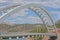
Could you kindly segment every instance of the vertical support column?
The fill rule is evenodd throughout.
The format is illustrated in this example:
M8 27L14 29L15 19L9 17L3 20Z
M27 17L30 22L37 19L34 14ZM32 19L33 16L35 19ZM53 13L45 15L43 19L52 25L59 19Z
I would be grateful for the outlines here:
M38 36L41 37L41 35Z
M41 36L44 37L44 35Z
M38 35L35 36L38 37Z
M19 39L19 37L16 38Z
M10 37L9 37L9 40L13 39Z
M25 38L24 35L23 38Z
M35 35L32 35L32 39L34 36Z

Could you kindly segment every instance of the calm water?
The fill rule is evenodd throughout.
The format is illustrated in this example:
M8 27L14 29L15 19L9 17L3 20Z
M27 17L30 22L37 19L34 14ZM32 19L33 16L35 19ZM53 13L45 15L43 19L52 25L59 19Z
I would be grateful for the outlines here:
M26 38L20 38L18 39L2 39L5 40L26 40Z

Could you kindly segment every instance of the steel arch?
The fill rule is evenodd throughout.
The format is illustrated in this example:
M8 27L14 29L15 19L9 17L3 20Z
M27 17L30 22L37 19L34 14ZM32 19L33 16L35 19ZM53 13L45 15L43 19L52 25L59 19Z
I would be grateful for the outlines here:
M21 10L25 8L28 8L32 10L31 7L39 8L45 12L47 14L51 21L54 26L54 28L57 36L57 33L55 24L52 19L48 12L38 4L32 4L34 3L29 4L20 6L18 6L15 8L11 10L6 13L4 13L6 14L2 16L1 15L0 20L4 20L5 18L9 18L7 17L15 13L20 11ZM45 22L38 13L34 10L32 11L35 11L38 16L40 17L43 22L44 26L46 26L47 30L49 30L45 24Z

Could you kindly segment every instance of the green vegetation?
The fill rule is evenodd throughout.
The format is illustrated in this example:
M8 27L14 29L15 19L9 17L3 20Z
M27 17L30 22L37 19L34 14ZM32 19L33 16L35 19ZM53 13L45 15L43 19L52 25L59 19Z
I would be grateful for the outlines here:
M56 24L56 27L59 28L60 28L60 24Z
M42 36L40 37L34 37L34 40L42 40Z
M2 37L0 37L0 40L2 40Z
M47 32L46 28L38 28L36 27L28 32L33 33L43 33Z
M11 29L13 30L9 30L9 32L18 32L18 29Z
M46 31L46 29L44 28L38 28L38 34L39 33L45 33ZM36 36L38 37L34 37L34 40L42 40L42 36L40 37ZM32 33L37 32L37 29L34 29L29 32L34 32Z
M9 32L21 32L25 30L29 30L26 32L35 33L43 33L47 32L46 28L45 27L41 27L43 26L39 24L31 25L33 24L17 24L13 25L5 24L0 24L0 30L1 30ZM38 37L39 36L35 37L37 36L33 37L34 39L35 40L42 40L42 36ZM59 19L56 23L56 27L59 28L60 28L60 21ZM0 39L1 40L2 40L1 36ZM53 27L52 25L51 27Z
M43 27L39 24L33 24L35 25L29 24L22 24L14 25L4 24L0 24L0 30L6 31L9 32L21 32L25 30L27 30L27 32L34 33L45 33L46 32L46 28ZM34 37L34 40L41 40L42 39L42 35L41 37ZM0 40L2 40L1 37Z
M59 19L56 23L56 27L59 28L60 28L60 21Z
M0 30L3 31L8 31L13 28L14 28L14 26L7 24L0 24Z
M38 24L17 24L13 25L9 24L0 24L0 29L1 31L12 32L21 32L25 30L29 30L28 31L35 28L36 27L40 27L40 25Z
M44 28L39 28L35 27L35 28L28 32L33 33L38 33L36 32L40 33L44 33L48 31ZM42 36L38 37L39 36L35 37L34 36L34 40L42 40ZM37 29L38 29L38 30L37 31Z

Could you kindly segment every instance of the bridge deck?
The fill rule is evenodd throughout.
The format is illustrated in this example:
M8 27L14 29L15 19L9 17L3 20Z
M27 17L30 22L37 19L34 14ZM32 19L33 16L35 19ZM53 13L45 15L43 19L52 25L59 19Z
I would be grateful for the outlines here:
M26 36L33 35L31 36L36 35L42 35L51 36L55 36L57 34L53 33L21 33L15 32L17 33L14 32L12 33L4 33L0 34L0 36Z

